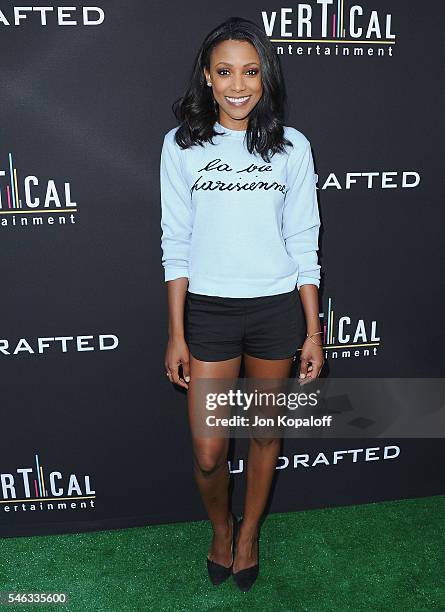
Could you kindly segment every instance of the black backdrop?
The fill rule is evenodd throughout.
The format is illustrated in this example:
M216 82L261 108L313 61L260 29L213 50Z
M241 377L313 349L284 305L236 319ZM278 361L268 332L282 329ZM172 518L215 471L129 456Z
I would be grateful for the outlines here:
M167 298L160 258L159 160L163 134L176 124L170 106L185 88L197 49L208 31L232 14L263 22L261 13L278 12L271 38L280 55L288 92L287 123L302 131L311 141L317 170L322 223L320 308L323 324L332 318L331 333L325 339L327 376L443 376L441 319L444 291L442 228L443 221L440 122L444 103L439 94L442 9L405 2L364 1L357 23L364 31L354 40L348 17L351 4L339 2L346 34L337 40L330 24L338 2L328 6L329 29L324 38L320 25L321 6L312 0L312 31L297 31L298 2L287 3L293 11L282 16L295 21L280 28L282 7L276 2L202 2L105 0L86 15L98 25L84 23L81 4L74 2L33 2L34 10L14 25L14 4L2 2L0 18L2 60L0 165L1 299L0 365L1 369L0 536L91 530L206 518L193 480L185 392L172 386L165 377L163 364L167 335ZM286 511L444 493L440 470L445 456L442 440L285 440L269 511ZM245 479L246 440L238 440L231 449L235 510L241 511ZM365 461L364 451L334 463L334 451L375 448L376 460ZM381 39L375 29L366 38L369 21L381 25ZM42 6L53 7L42 26ZM294 462L295 455L306 455L306 465ZM403 172L409 181L417 186L403 187ZM370 187L365 172L376 172ZM76 6L64 17L62 6ZM355 174L347 189L348 172Z

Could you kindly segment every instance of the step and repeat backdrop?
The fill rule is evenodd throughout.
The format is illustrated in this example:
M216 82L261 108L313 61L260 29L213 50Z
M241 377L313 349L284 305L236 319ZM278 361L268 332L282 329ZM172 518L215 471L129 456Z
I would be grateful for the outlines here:
M1 537L94 530L207 518L193 478L185 391L170 384L163 368L167 336L167 292L161 267L159 165L163 135L176 124L171 108L186 86L197 50L208 31L230 16L244 16L262 26L280 58L287 86L287 124L301 130L311 142L316 167L322 228L320 236L320 315L325 329L325 375L341 377L440 377L444 375L442 314L444 293L442 141L440 131L442 108L438 85L441 66L440 45L444 9L413 2L327 0L243 2L112 0L84 4L71 2L0 3L1 60L0 217L1 270L0 331L1 441L0 450L0 533ZM268 511L287 511L443 494L441 475L445 452L441 439L368 439L364 430L362 439L284 439ZM234 440L230 449L234 509L241 513L246 474L247 440Z

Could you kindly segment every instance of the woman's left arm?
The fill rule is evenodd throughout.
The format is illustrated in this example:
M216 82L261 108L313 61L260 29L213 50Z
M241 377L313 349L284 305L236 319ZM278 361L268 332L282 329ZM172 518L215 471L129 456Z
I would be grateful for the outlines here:
M310 143L307 139L301 137L294 142L298 145L291 150L287 167L287 179L289 187L283 214L283 234L287 251L298 265L297 286L305 314L308 337L303 344L300 359L300 381L308 382L318 376L324 363L321 334L316 333L321 331L318 308L318 289L320 285L320 271L321 267L318 261L318 246L320 219L316 189L317 177L314 166Z
M305 315L307 326L307 337L301 349L299 378L303 385L318 377L323 366L324 362L322 343L322 334L316 333L321 331L319 312L318 287L314 284L304 284L300 286L299 292Z

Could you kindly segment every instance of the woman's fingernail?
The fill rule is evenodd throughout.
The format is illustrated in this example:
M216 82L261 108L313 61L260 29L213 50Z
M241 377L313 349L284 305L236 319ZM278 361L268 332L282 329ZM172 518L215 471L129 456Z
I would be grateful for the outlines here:
M189 382L190 380L190 376L186 376L185 379L186 382Z
M305 378L305 374L303 373L301 373L300 376L301 378Z

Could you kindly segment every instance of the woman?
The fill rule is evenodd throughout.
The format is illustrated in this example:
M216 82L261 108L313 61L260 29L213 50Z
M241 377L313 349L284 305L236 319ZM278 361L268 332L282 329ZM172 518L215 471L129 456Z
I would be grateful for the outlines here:
M300 131L282 124L285 93L279 62L270 42L259 27L251 21L232 17L208 34L198 53L188 89L173 109L180 125L165 134L161 156L162 258L168 290L169 336L164 365L170 381L188 390L187 399L194 454L194 474L214 532L206 561L212 584L219 584L231 574L239 588L247 592L254 582L259 571L258 534L280 448L280 438L267 439L251 437L248 457L246 498L241 522L229 511L228 437L199 437L194 426L194 401L197 379L236 379L243 357L246 377L288 379L296 349L302 345L300 360L300 381L308 382L319 375L323 362L318 304L320 272L317 255L320 222L316 196L316 177L309 141Z

